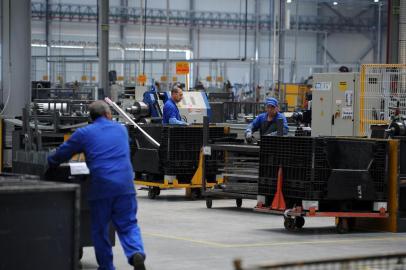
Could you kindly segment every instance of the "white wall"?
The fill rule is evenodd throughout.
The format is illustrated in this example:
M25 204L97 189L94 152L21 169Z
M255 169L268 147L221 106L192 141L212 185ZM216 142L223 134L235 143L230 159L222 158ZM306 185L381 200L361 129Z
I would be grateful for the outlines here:
M195 30L195 40L190 44L188 28L170 25L170 48L194 48L194 58L238 58L244 56L244 29L200 29L198 38ZM204 79L207 75L216 76L222 74L233 83L248 83L252 76L250 68L254 54L254 30L248 30L247 61L243 62L228 62L226 70L220 70L213 65L210 73L210 63L193 64L200 67L198 77ZM334 57L341 63L356 63L361 53L369 46L370 42L366 37L358 33L352 34L333 34L328 37L327 47ZM85 41L96 42L96 23L58 22L54 20L51 24L51 39L55 41L61 40L68 41ZM311 74L312 66L316 65L317 48L316 44L317 38L315 33L309 32L300 32L297 38L298 45L296 59L298 64L296 82L304 79ZM261 31L259 41L259 82L263 85L272 80L272 59L273 45L272 33L268 31ZM245 0L196 0L195 5L197 11L244 13L245 9ZM147 47L157 47L164 48L166 44L166 26L147 26ZM285 81L289 80L290 65L294 58L294 28L286 33L285 52ZM125 42L138 44L143 42L139 25L130 24L125 26L124 31ZM313 1L299 1L299 16L314 16L318 14L317 4ZM32 26L32 38L45 40L45 22L33 21ZM149 77L159 79L163 72L163 63L148 63L145 70L150 73ZM67 72L73 72L66 79L80 78L80 74L90 69L84 65L71 65ZM170 8L177 10L189 10L189 0L170 0ZM50 0L54 3L85 4L96 5L97 0ZM110 32L110 43L120 42L119 25L111 25ZM166 9L166 0L148 0L148 8ZM260 15L269 15L271 0L260 0ZM77 50L62 50L67 54L86 54L95 55L95 50L75 49ZM148 52L146 57L163 60L166 56L165 52ZM124 58L138 60L139 56L137 51L127 51ZM295 16L296 0L286 5L289 10L293 20ZM111 48L110 59L120 59L122 52ZM357 10L348 6L339 10L345 14L356 14ZM44 62L38 62L36 76L43 77L38 74L46 70ZM255 0L248 0L248 12L253 14L255 7ZM117 69L119 75L124 72L124 64L115 64L110 67ZM130 69L134 76L138 70L138 61L134 61ZM185 59L185 53L171 53L171 58ZM129 1L129 7L140 7L140 0ZM371 51L362 62L372 62L373 56ZM120 6L120 0L110 0L110 6ZM45 54L44 50L33 49L33 54ZM333 12L326 10L320 16L331 16ZM60 49L53 49L53 53L62 53ZM174 63L170 67L174 72Z

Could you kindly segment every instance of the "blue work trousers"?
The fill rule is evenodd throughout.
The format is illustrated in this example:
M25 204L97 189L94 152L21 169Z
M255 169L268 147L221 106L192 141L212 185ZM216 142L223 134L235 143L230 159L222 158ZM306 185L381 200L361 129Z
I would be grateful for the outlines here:
M98 270L114 270L112 247L109 238L109 223L112 222L116 230L125 254L130 264L132 257L135 253L140 253L145 256L142 238L140 229L137 223L136 215L137 211L137 202L134 194L129 194L127 195L122 195L110 198L89 201L91 216L91 222L92 238L95 250L96 258L99 266Z

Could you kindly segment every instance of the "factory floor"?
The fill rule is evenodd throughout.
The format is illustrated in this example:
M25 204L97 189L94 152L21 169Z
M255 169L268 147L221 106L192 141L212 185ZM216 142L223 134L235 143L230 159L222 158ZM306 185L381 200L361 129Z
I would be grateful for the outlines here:
M307 218L304 228L298 232L288 232L283 228L283 217L274 215L252 212L256 202L252 200L245 200L241 209L236 209L234 200L221 200L213 201L213 209L207 209L204 200L192 201L185 198L183 190L162 191L160 196L155 200L147 199L147 190L138 190L138 197L139 208L138 217L142 231L147 255L146 265L148 270L199 270L216 269L233 270L233 259L241 258L244 266L255 265L272 262L286 262L304 259L316 259L338 257L381 254L397 252L404 252L406 247L406 233L354 232L342 235L335 233L334 218ZM113 251L116 270L133 269L127 263L120 245L117 241ZM97 269L93 248L85 248L81 263L83 269Z

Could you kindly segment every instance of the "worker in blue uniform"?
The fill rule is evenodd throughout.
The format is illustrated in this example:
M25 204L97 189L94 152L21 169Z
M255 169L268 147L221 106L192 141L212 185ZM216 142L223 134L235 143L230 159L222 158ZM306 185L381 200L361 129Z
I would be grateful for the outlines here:
M114 270L112 249L108 234L110 221L114 225L129 263L137 270L145 270L144 262L145 254L140 229L136 220L137 204L135 190L133 182L134 175L130 157L129 138L125 127L111 120L112 116L109 106L103 101L95 101L89 106L90 116L93 123L77 130L73 133L71 137L58 148L56 152L48 157L48 163L51 167L55 167L71 158L75 154L85 152L86 163L90 171L91 179L91 185L88 197L91 215L91 228L96 257L100 270Z
M247 142L250 143L253 141L253 133L259 130L261 136L266 135L277 135L277 123L278 119L283 119L283 135L287 135L289 131L286 118L283 113L279 112L278 100L275 98L267 98L265 101L266 109L267 111L257 116L248 126L245 132L245 137Z
M184 121L183 121L180 115L179 110L176 104L180 102L182 100L183 96L183 92L181 88L177 85L176 85L172 88L171 93L171 98L170 98L165 102L163 110L163 118L162 123L165 124L182 125L186 125L188 124Z

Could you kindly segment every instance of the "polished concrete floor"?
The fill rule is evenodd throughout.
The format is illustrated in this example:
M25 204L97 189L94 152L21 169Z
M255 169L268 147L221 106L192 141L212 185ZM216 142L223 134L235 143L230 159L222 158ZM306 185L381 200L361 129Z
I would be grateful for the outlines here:
M223 200L213 201L213 209L207 209L204 200L192 201L185 198L183 190L162 191L160 196L155 200L148 199L146 190L138 190L138 197L139 208L138 217L142 231L147 255L146 265L148 270L199 270L216 269L233 270L233 259L241 258L244 266L249 266L273 262L285 262L301 260L363 255L383 254L406 251L406 233L390 233L356 232L342 235L335 233L334 218L308 218L303 229L297 232L288 232L283 228L283 217L253 212L255 201L245 200L241 209L236 209L234 200ZM119 243L114 248L114 261L117 269L121 270L130 269ZM93 248L85 248L82 263L82 269L97 269Z

